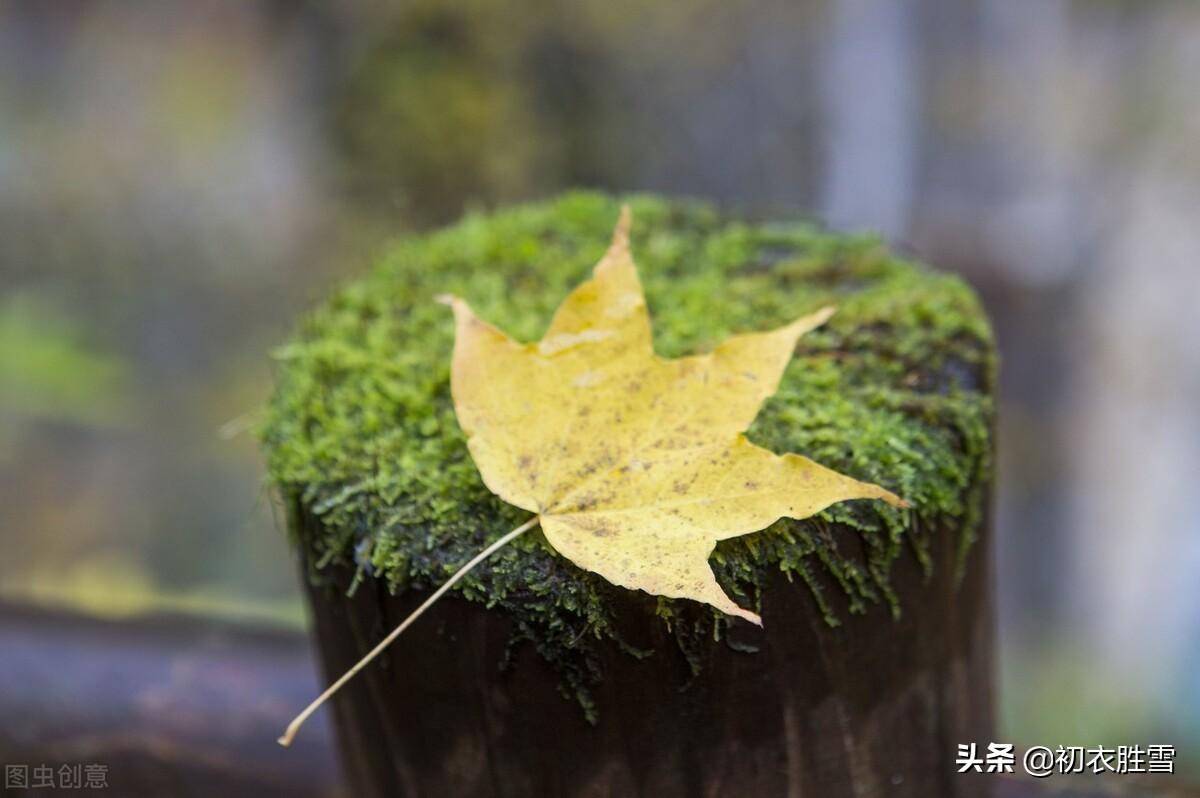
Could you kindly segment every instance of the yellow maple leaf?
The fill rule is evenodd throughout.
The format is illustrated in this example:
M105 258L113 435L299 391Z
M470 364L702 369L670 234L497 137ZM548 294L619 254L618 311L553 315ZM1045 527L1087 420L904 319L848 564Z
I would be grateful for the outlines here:
M451 384L456 415L487 488L508 502L537 514L480 551L293 720L278 741L287 747L308 717L479 563L539 523L550 546L573 562L619 585L669 597L694 599L761 625L760 616L736 605L720 588L707 561L717 541L761 530L781 517L804 518L842 500L871 498L904 508L905 501L883 488L844 476L795 453L779 455L750 443L744 435L764 400L775 392L800 336L828 320L834 310L827 307L778 329L732 337L708 354L676 359L659 358L653 351L650 321L628 242L630 211L624 207L608 251L592 274L562 302L541 342L521 345L476 316L459 297L440 298L453 307L457 325Z
M869 498L904 506L903 500L883 488L844 476L795 453L779 455L748 442L744 435L765 400L775 392L800 336L828 320L834 310L827 307L775 330L732 337L708 354L672 359L657 356L653 350L650 319L628 242L630 213L624 208L610 247L588 279L563 300L541 342L521 344L478 318L461 298L446 297L456 316L456 337L451 374L454 408L486 487L507 502L536 513L546 539L559 554L618 585L658 595L702 601L758 624L759 616L736 605L719 586L707 561L717 541L764 529L781 517L804 518L842 500Z

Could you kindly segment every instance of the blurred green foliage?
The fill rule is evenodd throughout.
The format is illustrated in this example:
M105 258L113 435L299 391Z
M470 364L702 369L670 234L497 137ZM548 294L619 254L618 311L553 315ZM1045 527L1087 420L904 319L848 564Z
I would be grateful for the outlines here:
M492 203L524 195L545 184L547 134L528 82L513 79L522 36L521 25L495 3L469 2L451 5L438 2L419 2L412 5L351 68L335 104L333 123L346 188L366 212L374 214L401 214L419 221L443 220L458 213L465 197ZM495 34L498 25L506 32L502 37Z
M16 292L0 298L0 458L11 457L15 449L15 438L32 420L68 422L87 425L108 425L120 421L126 408L124 393L127 389L128 364L116 355L100 352L87 341L78 319L46 298L35 294Z

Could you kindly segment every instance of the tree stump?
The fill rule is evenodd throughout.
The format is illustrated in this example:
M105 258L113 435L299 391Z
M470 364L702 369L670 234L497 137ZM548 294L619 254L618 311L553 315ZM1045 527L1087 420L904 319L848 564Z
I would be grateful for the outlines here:
M697 604L618 588L556 556L534 531L488 560L343 690L332 702L340 746L354 795L556 796L615 795L976 796L988 794L988 781L955 774L956 745L992 739L992 621L988 525L994 360L990 329L972 293L961 281L896 257L873 238L837 236L800 223L750 223L727 219L702 205L635 196L632 246L646 289L659 353L674 356L705 349L732 332L766 329L831 303L840 309L828 326L803 337L777 395L764 406L748 437L776 452L797 451L853 477L876 482L910 499L914 509L900 512L873 502L847 502L805 521L781 520L765 531L720 543L710 561L723 588L764 617L762 630ZM454 570L493 539L526 519L483 487L453 416L447 384L453 322L432 296L447 291L465 296L481 316L526 340L539 337L555 306L604 251L620 202L607 196L583 193L464 221L445 231L396 244L370 276L343 289L315 312L281 355L280 381L263 431L273 480L282 493L305 570L320 656L330 680L349 668Z

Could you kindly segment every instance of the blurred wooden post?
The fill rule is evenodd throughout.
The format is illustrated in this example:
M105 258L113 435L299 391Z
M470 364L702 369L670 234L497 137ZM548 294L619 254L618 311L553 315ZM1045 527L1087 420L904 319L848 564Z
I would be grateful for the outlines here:
M330 730L324 718L317 718L293 750L284 750L273 742L283 724L319 687L308 641L300 631L205 620L191 616L153 615L118 621L98 619L74 613L0 602L0 764L29 767L52 766L56 773L61 766L101 766L108 788L99 795L246 798L333 798L343 793ZM30 788L29 795L71 795L92 793L55 781L58 788ZM25 795L16 788L2 795Z

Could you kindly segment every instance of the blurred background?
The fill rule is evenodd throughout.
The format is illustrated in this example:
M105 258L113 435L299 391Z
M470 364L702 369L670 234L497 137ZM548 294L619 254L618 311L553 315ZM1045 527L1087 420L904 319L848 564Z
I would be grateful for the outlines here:
M746 213L812 216L840 229L868 229L975 284L993 317L1003 353L997 541L1003 738L1022 744L1175 744L1194 778L1200 762L1200 435L1200 3L1145 0L828 0L647 4L621 0L518 4L473 0L326 3L267 0L167 0L156 2L0 2L0 598L115 616L162 610L303 625L295 575L249 428L272 386L269 353L335 282L363 272L386 238L452 221L466 209L529 199L577 186L696 195Z

